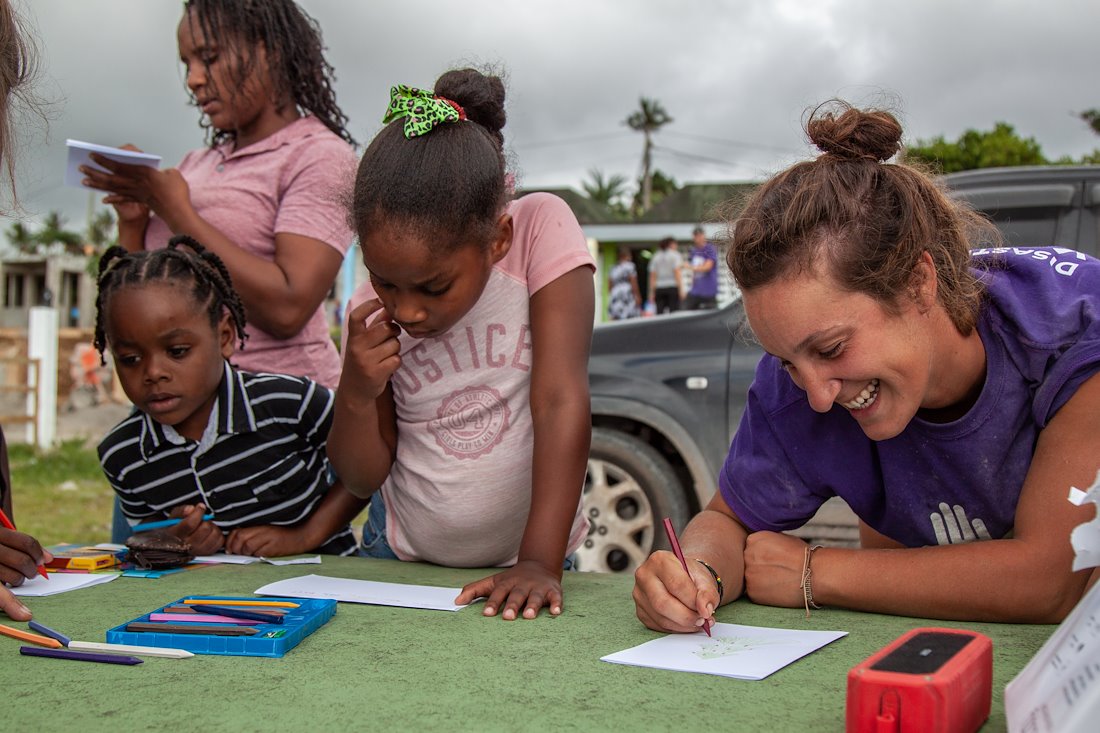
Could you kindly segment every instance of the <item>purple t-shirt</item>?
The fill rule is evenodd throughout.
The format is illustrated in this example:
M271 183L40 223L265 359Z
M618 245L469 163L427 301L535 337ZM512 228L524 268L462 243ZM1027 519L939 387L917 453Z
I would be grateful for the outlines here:
M715 263L710 270L704 273L693 272L693 282L689 294L700 297L712 298L717 296L718 288L718 278L717 251L714 245L708 241L701 247L693 247L688 258L689 264L693 267L702 265L707 259Z
M876 442L868 438L845 409L836 404L827 414L815 413L775 357L765 356L759 364L742 419L719 479L721 495L750 530L785 531L804 525L827 498L840 495L871 528L909 547L947 544L969 539L1002 538L1013 530L1017 502L1041 431L1083 382L1100 370L1100 260L1061 248L1000 248L974 251L975 260L991 263L983 277L989 292L977 325L986 352L987 374L980 396L965 416L951 423L931 423L916 416L898 437Z

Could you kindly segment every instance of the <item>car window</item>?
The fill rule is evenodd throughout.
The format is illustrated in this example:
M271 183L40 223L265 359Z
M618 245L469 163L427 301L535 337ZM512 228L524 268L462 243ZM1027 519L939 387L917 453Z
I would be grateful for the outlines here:
M1050 245L1071 246L1075 245L1076 232L1072 230L1075 222L1067 220L1067 215L1072 212L1077 189L1073 184L1057 183L1053 184L1026 184L965 188L955 191L954 195L964 200L974 208L989 217L1001 231L1007 244L1013 246L1046 246Z
M1013 246L1043 246L1060 244L1058 228L1061 210L1039 207L1017 208L985 211L1001 231L1007 244Z

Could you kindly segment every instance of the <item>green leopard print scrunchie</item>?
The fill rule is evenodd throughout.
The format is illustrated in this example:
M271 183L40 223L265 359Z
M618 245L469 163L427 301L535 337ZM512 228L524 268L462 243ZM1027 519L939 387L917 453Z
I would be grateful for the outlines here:
M405 137L409 139L429 133L436 125L448 122L455 122L465 119L465 115L460 106L453 102L436 96L432 92L404 85L391 87L391 100L382 121L385 124L402 117L406 117L403 128Z

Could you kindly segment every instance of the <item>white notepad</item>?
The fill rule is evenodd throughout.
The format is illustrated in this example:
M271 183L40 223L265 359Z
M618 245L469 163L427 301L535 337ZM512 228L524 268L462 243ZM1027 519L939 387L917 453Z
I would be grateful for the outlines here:
M822 631L794 630L716 623L711 626L712 637L708 637L702 630L693 634L673 634L603 657L602 661L667 670L702 673L751 680L760 680L797 660L846 635L845 631Z
M81 187L84 174L80 172L79 166L88 166L100 170L104 170L90 159L90 153L95 152L103 155L111 160L129 164L142 165L158 169L161 161L161 156L90 143L71 139L67 139L66 143L68 150L67 163L64 181L66 185L71 186Z
M437 610L456 611L464 607L453 603L461 589L338 578L310 574L269 584L254 591L257 595L331 599L347 602Z
M32 597L48 596L112 581L120 575L116 572L109 573L50 573L48 580L39 576L27 580L20 586L9 589L17 596Z

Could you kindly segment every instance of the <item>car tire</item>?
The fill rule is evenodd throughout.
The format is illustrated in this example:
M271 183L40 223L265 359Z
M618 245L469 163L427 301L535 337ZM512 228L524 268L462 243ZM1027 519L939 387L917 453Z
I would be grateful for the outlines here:
M594 427L582 501L584 512L590 523L589 533L577 554L577 569L584 571L631 573L655 550L669 547L661 523L668 516L679 529L690 519L690 509L680 481L669 463L654 448L632 435L614 430Z

